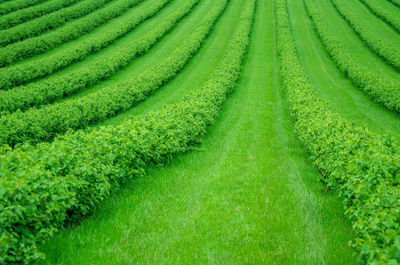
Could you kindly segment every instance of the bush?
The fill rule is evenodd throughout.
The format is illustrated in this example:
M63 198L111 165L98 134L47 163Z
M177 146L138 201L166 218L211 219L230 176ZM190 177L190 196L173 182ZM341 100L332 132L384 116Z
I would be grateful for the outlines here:
M247 1L234 34L224 57L208 81L188 95L179 103L167 107L160 111L137 117L115 127L105 127L95 130L72 133L57 139L52 143L42 143L35 147L27 144L14 150L4 150L0 158L1 175L0 187L4 187L0 194L0 224L3 229L0 236L0 255L2 263L23 263L28 264L45 256L37 250L37 243L52 236L66 220L76 219L87 214L111 192L115 191L125 180L143 173L149 164L166 162L170 158L190 149L206 131L207 126L213 122L228 93L234 86L240 72L242 62L246 54L254 10L255 0ZM217 0L215 5L226 4L226 0Z
M318 96L307 77L297 55L295 43L291 31L286 0L276 0L278 46L281 62L281 73L284 84L287 88L289 107L294 120L296 134L310 152L315 164L321 173L321 180L327 185L332 188L343 198L347 216L348 216L358 237L351 243L360 253L360 259L364 262L370 264L397 264L400 260L400 222L400 190L398 186L400 182L400 145L389 136L376 135L363 127L359 127L347 121L331 110L327 106Z

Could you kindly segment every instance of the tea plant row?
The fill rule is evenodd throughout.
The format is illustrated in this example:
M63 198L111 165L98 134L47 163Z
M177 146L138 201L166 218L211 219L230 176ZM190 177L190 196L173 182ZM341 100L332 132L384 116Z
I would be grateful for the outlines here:
M332 32L325 20L325 18L319 11L313 0L305 0L307 10L312 20L316 30L324 46L339 69L352 80L355 85L367 93L372 98L386 107L396 112L400 113L400 82L392 77L375 72L368 67L358 62L344 44L340 37Z
M111 0L104 0L100 1L94 0L87 0L69 8L77 8L82 10L74 14L82 14L89 11L90 7L93 12L83 17L66 24L64 26L48 32L48 33L11 44L7 46L0 48L0 66L6 66L10 64L44 52L56 47L56 46L75 39L91 31L97 27L122 14L132 7L144 0L123 0L113 3L106 8L94 9L97 4L104 3ZM29 22L30 26L23 24L2 32L1 35L4 40L9 39L14 39L21 34L29 34L23 32L33 27L33 21ZM5 88L11 88L2 82L0 87ZM47 21L42 24L46 25ZM8 34L14 35L9 37ZM36 24L42 22L34 22ZM21 28L25 26L25 30ZM10 31L15 31L15 34ZM19 28L21 30L15 30Z
M320 98L307 77L298 57L289 19L286 0L276 0L276 7L278 46L281 62L281 73L284 84L287 88L289 107L294 121L295 131L298 137L310 152L315 163L321 174L321 180L328 186L334 189L344 200L347 215L350 219L357 237L351 244L360 252L360 257L366 264L395 264L399 262L399 247L400 225L398 221L400 217L400 190L398 186L400 182L400 145L389 136L376 135L363 127L359 127L344 119L330 109L324 101Z
M214 12L223 12L216 7L213 12L209 14L213 16L206 20L204 20L194 32L172 52L170 56L150 68L137 77L105 87L95 92L79 98L68 100L62 103L49 105L39 109L33 108L24 113L19 111L9 115L5 115L0 118L0 129L4 132L0 140L1 144L13 145L26 142L35 143L52 140L58 133L64 133L70 129L78 129L113 116L130 108L147 97L152 92L174 76L180 71L191 57L195 54L210 31L219 13ZM186 5L176 11L176 19L178 19L187 13L198 0L185 1ZM174 20L167 19L167 23L174 23Z
M254 12L255 0L249 0L244 7L239 23L223 58L209 80L186 96L181 102L168 106L160 111L137 117L118 126L104 127L98 130L71 133L57 139L52 143L44 143L34 146L27 144L14 150L4 150L0 158L1 172L4 172L6 177L0 179L1 187L5 187L0 196L0 200L5 210L0 213L0 224L6 230L0 239L2 247L0 255L3 263L13 263L18 262L28 264L44 257L39 251L36 244L51 237L67 221L76 220L91 212L93 208L112 192L116 190L125 180L144 173L148 165L162 163L174 156L190 149L199 141L199 137L206 133L206 127L213 123L228 94L233 87L240 73L242 62L246 54ZM226 5L226 0L216 0L214 6L219 9Z

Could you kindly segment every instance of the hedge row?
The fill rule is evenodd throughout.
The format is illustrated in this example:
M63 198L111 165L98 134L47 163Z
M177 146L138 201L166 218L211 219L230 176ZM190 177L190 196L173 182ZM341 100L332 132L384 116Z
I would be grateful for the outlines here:
M0 91L0 113L5 114L18 110L25 110L32 106L38 106L42 104L47 104L83 89L109 77L128 64L137 56L144 53L148 50L160 39L166 34L187 14L188 14L200 0L191 0L185 3L178 11L174 13L140 38L136 40L108 56L99 58L98 60L88 63L84 68L80 68L73 70L61 75L51 77L45 80L12 89L8 91ZM156 12L156 9L167 1L161 0L158 6L154 5L149 11Z
M108 2L113 0L85 0L75 5L74 5L35 19L30 21L5 30L0 31L0 46L4 46L15 42L22 41L26 39L31 38L49 30L51 30L61 25L74 18L78 18L87 14L104 6Z
M381 6L380 3L375 0L361 0L369 10L371 10L375 15L379 17L387 23L391 25L394 29L400 32L400 18L392 11L388 10L388 9Z
M141 23L154 15L172 0L156 0L153 4L137 12L119 25L95 37L74 46L63 49L43 59L32 60L0 69L0 87L6 89L24 82L48 75L73 63L81 60L105 47L134 29ZM12 89L17 92L9 92L2 95L0 91L0 97L7 95L6 97L13 97L17 102L10 111L24 107L24 105L18 105L18 98L22 95L21 99L30 104L26 96L27 91L34 89L33 87L42 85L35 84L20 88ZM2 102L1 104L0 111L4 110ZM133 3L132 0L128 0L127 2ZM5 102L3 97L0 101Z
M34 18L39 17L71 5L80 0L52 0L42 4L34 6L11 13L0 17L0 30L6 29L26 21L30 20Z
M144 173L146 168L151 164L165 163L174 156L190 150L206 132L207 127L213 123L229 92L233 88L240 73L241 64L246 54L254 9L255 0L246 0L239 23L228 47L226 54L209 80L178 103L167 107L160 111L150 113L145 116L138 116L118 126L103 127L97 130L81 131L64 136L51 143L44 143L34 147L27 144L13 151L5 152L0 157L1 174L5 174L0 180L1 187L5 187L0 196L0 206L4 207L0 213L0 225L4 228L0 237L0 245L4 246L0 251L1 262L6 264L16 262L28 264L45 256L37 250L37 242L45 240L54 235L67 220L78 220L82 216L89 214L95 206L128 179ZM226 0L216 0L215 6L225 5Z
M350 51L348 51L339 36L335 35L330 29L323 16L319 11L312 0L305 0L307 10L313 22L317 32L324 46L339 69L354 82L354 84L367 93L372 98L386 107L396 112L400 113L400 82L387 75L383 75L373 71L368 67L358 62L354 57Z
M360 260L368 264L398 264L400 260L400 191L398 187L400 183L400 145L389 136L377 135L364 128L347 121L330 109L324 101L320 98L308 79L297 55L295 43L291 30L286 0L276 0L278 46L281 62L281 75L287 90L289 107L294 120L295 131L297 135L311 153L315 164L321 172L321 178L324 183L335 190L343 199L347 215L351 221L358 237L351 243L360 253Z
M11 1L0 4L0 15L4 15L20 9L26 8L40 3L45 1L47 0L13 0L15 1Z
M51 49L62 43L75 39L90 32L95 28L120 15L143 0L120 0L112 3L105 8L99 9L83 17L66 24L64 26L49 32L43 35L28 39L8 45L8 46L0 48L0 66L5 66L17 61L25 59L34 55L42 53ZM81 10L73 13L73 15L82 14L82 12L88 12L89 8L93 9L97 5L111 1L111 0L86 0L71 7L58 11L63 12L67 9L81 9ZM9 31L24 27L33 27L33 21L22 24L11 29ZM14 33L9 32L11 37L14 38ZM2 38L9 38L8 33ZM38 18L36 23L41 23Z
M188 61L199 49L206 38L216 20L223 10L224 5L213 5L215 6L190 35L165 59L148 69L138 76L125 81L113 84L88 95L56 104L48 105L39 109L33 108L24 113L19 111L12 114L0 117L0 145L7 144L14 146L15 144L28 142L35 144L44 141L49 141L59 134L65 133L70 129L76 129L85 127L90 124L104 120L117 114L125 111L144 99L151 93L177 74L184 66ZM199 0L186 0L184 5L177 9L173 15L174 19L167 19L168 23L173 23L188 13L191 9Z
M364 21L365 17L360 17L354 10L350 9L344 4L343 0L331 0L333 4L338 11L343 17L350 25L357 34L361 37L371 50L375 52L381 57L389 64L390 64L398 70L400 70L400 48L395 44L389 41L382 37L376 29L372 28L366 23Z
M388 0L388 1L397 6L400 7L400 0Z

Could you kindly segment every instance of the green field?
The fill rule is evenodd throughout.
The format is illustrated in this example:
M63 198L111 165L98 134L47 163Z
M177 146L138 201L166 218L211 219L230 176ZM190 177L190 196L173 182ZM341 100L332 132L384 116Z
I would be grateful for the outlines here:
M400 264L400 47L400 0L16 0L0 0L0 264L330 264Z

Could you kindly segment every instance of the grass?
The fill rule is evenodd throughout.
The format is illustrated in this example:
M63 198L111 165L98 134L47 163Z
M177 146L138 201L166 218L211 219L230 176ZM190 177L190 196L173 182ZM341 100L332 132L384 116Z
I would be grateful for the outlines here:
M290 118L286 110L284 95L279 82L279 65L274 50L273 1L259 0L249 54L245 64L240 82L223 109L216 125L212 127L197 150L177 158L163 168L151 168L146 176L138 178L131 182L120 192L104 202L97 210L78 227L71 227L60 234L43 247L48 255L47 264L355 264L353 252L346 244L353 236L350 224L344 216L340 199L325 191L318 181L318 172L312 167L307 154L293 134Z
M171 80L157 90L144 101L127 111L116 116L94 125L95 127L106 125L116 125L134 115L143 114L154 110L158 110L168 104L172 104L178 101L191 89L197 87L207 79L215 68L223 55L226 48L233 33L242 5L242 1L233 1L226 9L215 25L214 28L199 51L179 73ZM136 60L133 64L139 63L140 67L132 67L131 71L134 73L141 69L145 69L148 64L146 56L153 60L162 57L165 50L162 45L156 45L150 53L144 55Z
M312 21L308 16L305 7L301 1L289 1L289 7L294 35L298 49L299 56L305 68L307 74L322 98L326 100L335 110L348 119L352 120L360 125L365 124L371 129L379 133L384 133L388 131L395 135L399 135L400 129L400 116L370 99L366 93L359 89L348 79L342 74L325 50L323 45L319 38ZM326 9L327 5L321 4L320 6L324 7L322 12L326 15L329 25L335 25L330 28L338 32L342 29L341 25L335 21ZM378 64L385 63L378 57L372 56L367 59ZM355 38L356 36L351 36L355 39L353 45L360 47L364 44ZM357 59L365 57L361 50L357 53L353 53ZM347 40L344 33L342 38ZM350 40L344 41L349 45ZM335 18L341 19L339 16Z
M392 66L388 64L378 55L372 51L350 26L342 17L337 11L330 1L319 1L318 6L325 16L327 22L331 25L330 29L335 32L341 36L342 42L346 47L359 62L364 65L370 67L371 70L376 71L389 78L391 78L399 80L400 78L399 74Z
M212 5L212 0L201 0L193 9L193 10L179 21L170 32L167 33L158 41L145 53L135 58L130 63L106 80L100 82L69 97L64 98L61 101L74 99L97 91L106 86L129 79L140 75L143 71L158 63L169 56L179 45L182 41L190 35L192 31L201 20ZM105 56L109 56L114 52L133 41L135 41L153 28L161 21L168 18L168 16L179 6L185 1L177 0L162 9L159 15L146 21L137 27L137 28L128 38L124 38L123 43L110 47L104 49L94 56L90 56L87 61L83 61L83 65L78 65L75 67L85 67L85 62L89 63ZM72 69L76 69L74 66Z
M126 23L133 17L134 17L144 9L150 5L153 4L153 0L144 0L144 1L133 7L129 9L121 15L109 20L104 24L100 25L91 31L79 37L79 38L62 43L51 49L44 52L25 59L23 61L19 61L13 64L14 65L22 64L33 61L46 59L61 51L66 51L73 47L74 47L83 42L94 39L103 34L113 29L117 26L121 24ZM109 4L113 6L118 5L119 2L113 1L105 5L107 6L96 10L97 11L108 7ZM85 16L76 20L78 22L87 19ZM67 23L75 23L74 21Z

